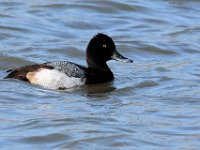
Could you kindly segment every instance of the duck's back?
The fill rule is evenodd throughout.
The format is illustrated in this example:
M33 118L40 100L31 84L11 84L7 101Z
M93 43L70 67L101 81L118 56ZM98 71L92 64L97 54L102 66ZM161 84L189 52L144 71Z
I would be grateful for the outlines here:
M6 78L12 78L19 79L25 81L29 81L30 83L40 85L51 89L68 88L80 85L84 85L85 83L85 79L86 69L83 67L74 63L65 61L61 61L59 62L50 62L42 64L38 64L27 66L25 66L20 68L16 68L8 70L9 73Z

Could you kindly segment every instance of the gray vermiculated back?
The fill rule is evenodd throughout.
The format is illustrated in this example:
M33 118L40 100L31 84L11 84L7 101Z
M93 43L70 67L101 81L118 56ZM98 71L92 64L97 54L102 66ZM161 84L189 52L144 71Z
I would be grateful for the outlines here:
M65 61L61 61L59 62L55 62L45 63L47 66L54 67L54 69L58 70L66 74L67 76L71 77L75 77L80 78L85 77L85 72L83 68L84 67L82 67L71 62Z

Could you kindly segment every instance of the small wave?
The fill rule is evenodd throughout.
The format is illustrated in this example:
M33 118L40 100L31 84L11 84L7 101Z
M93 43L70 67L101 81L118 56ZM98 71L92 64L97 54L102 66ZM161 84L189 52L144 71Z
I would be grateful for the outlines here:
M140 83L136 85L135 84L135 88L144 88L157 86L160 84L154 81L148 80L147 81L143 81Z

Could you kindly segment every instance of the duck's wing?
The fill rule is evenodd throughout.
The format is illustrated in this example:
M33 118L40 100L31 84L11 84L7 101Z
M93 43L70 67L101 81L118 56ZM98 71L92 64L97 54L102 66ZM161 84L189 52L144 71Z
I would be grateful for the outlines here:
M66 74L68 77L72 77L81 78L85 77L86 71L85 72L86 68L85 67L75 64L71 62L65 61L61 61L57 62L50 62L42 64L36 64L22 67L18 68L8 69L10 70L6 71L10 73L4 78L13 78L21 80L28 81L27 76L27 74L32 72L36 72L41 69L50 69L50 70L54 69Z
M65 61L62 61L58 62L49 62L44 64L48 67L52 67L52 68L64 73L69 77L73 77L80 78L85 77L86 72L86 68L77 64L72 63L72 62Z

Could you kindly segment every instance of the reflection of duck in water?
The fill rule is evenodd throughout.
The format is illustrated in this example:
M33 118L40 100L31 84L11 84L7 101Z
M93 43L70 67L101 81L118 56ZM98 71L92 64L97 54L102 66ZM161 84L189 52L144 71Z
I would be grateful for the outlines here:
M106 62L112 59L119 61L126 62L131 62L133 61L124 57L116 51L115 45L112 39L108 36L104 34L99 33L92 38L89 43L87 47L86 54L86 60L89 67L85 67L71 62L65 61L54 62L50 62L42 64L36 64L8 70L9 74L4 78L13 78L21 80L31 82L29 83L40 85L47 88L54 89L60 89L83 85L88 84L94 84L106 82L114 80L114 75L107 65Z

